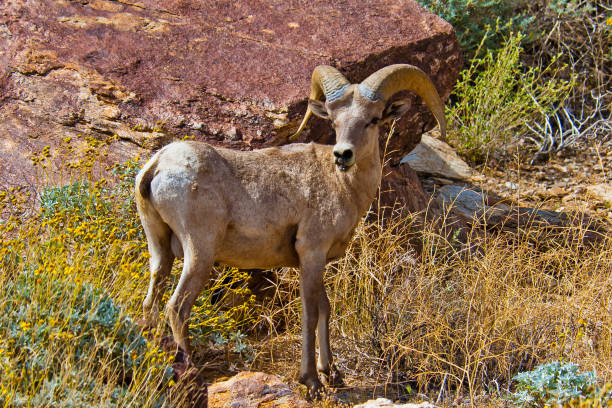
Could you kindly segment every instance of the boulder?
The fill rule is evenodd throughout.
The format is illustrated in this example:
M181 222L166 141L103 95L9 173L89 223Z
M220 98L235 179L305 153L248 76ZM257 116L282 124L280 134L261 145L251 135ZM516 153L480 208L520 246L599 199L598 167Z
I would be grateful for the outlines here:
M208 408L229 408L233 407L250 408L264 407L277 408L309 408L313 406L282 382L278 377L260 372L240 372L235 376L223 381L217 382L208 387Z
M406 163L419 174L434 176L446 179L466 181L472 177L472 171L468 164L459 157L454 149L444 142L435 138L428 134L424 134L421 139L421 142L407 155L402 159L401 163Z
M517 206L509 202L505 203L493 195L488 194L480 189L456 185L445 185L436 191L434 198L441 206L451 214L457 216L468 225L489 229L517 232L532 228L532 238L536 237L540 244L554 241L563 245L578 242L585 245L600 241L605 238L608 232L606 226L599 221L584 214L574 214Z
M400 164L396 166L388 165L384 167L380 190L380 194L377 201L374 202L375 208L380 207L388 209L401 209L410 213L421 211L427 208L431 197L424 191L420 180L416 172L408 164Z
M435 196L442 206L450 210L470 224L478 224L486 226L497 225L503 224L507 219L511 211L511 207L504 203L494 203L490 202L488 195L483 191L452 184L454 185L445 185L437 190Z
M454 30L449 24L410 0L323 1L303 2L275 0L267 2L221 0L213 3L172 0L161 3L153 0L124 1L12 0L0 9L0 160L11 163L0 177L0 183L34 182L31 169L26 164L29 155L47 145L55 146L66 136L101 137L117 134L123 142L110 154L120 158L132 156L142 148L150 150L176 139L188 137L238 149L248 149L287 143L287 138L297 127L305 111L311 72L316 65L329 64L337 67L352 81L359 81L381 67L395 63L410 63L420 67L431 76L443 98L448 96L457 77L462 61ZM390 159L395 164L419 142L422 131L433 126L435 121L423 103L411 94L413 106L396 127L398 132L389 143ZM315 118L299 140L331 143L334 137L328 123Z

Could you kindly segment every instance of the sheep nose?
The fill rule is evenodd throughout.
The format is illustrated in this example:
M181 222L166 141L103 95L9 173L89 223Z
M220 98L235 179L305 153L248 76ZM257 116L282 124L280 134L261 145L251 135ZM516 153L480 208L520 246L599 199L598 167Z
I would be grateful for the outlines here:
M334 155L337 159L346 160L344 161L352 159L353 153L351 149L348 149L341 152L342 151L334 151Z
M344 171L354 164L355 159L354 158L353 146L349 144L344 143L340 143L334 146L333 153L335 158L334 161L339 168Z

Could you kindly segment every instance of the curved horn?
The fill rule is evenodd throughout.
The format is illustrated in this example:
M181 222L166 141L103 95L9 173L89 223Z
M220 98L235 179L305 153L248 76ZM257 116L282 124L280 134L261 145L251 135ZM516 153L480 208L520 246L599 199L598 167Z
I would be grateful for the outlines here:
M320 100L323 95L326 99L329 102L333 101L341 97L350 83L336 68L325 65L320 65L315 68L312 75L311 84L311 90L309 99ZM288 138L290 140L298 136L303 130L312 114L310 107L308 107L305 115L297 131Z
M394 94L403 90L409 90L418 94L425 102L434 115L439 125L442 139L445 140L446 136L446 120L444 114L444 105L440 98L435 86L428 76L420 69L414 66L407 64L395 64L383 68L372 74L358 85L361 95L372 101L382 100L386 101Z

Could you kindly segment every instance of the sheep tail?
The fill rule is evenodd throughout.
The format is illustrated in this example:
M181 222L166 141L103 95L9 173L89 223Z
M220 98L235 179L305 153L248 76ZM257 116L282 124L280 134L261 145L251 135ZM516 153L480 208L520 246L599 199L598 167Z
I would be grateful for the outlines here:
M157 158L146 163L139 173L136 178L136 191L138 198L145 200L149 199L151 192L151 183L156 174L157 166Z

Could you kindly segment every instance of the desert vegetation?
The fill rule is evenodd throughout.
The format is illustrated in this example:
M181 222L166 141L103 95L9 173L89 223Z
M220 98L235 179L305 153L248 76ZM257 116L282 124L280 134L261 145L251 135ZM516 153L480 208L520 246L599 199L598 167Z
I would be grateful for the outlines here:
M589 214L606 227L593 238L583 213L570 213L576 222L553 233L537 224L511 231L486 229L476 223L461 231L451 229L452 218L444 211L431 216L394 211L378 212L376 206L358 228L345 257L327 267L325 280L332 308L331 339L348 388L336 391L340 400L355 402L380 394L396 400L428 399L441 405L606 407L612 404L612 238L606 213ZM138 324L148 281L148 254L133 200L133 178L144 161L138 158L111 166L103 165L106 148L114 139L65 139L59 150L44 149L30 158L38 173L37 188L13 188L0 194L0 407L55 406L187 406L202 395L202 383L247 368L275 373L295 382L300 352L300 314L298 274L292 269L275 270L262 297L249 289L250 274L230 268L216 268L216 277L197 300L189 325L199 372L182 375L168 340L169 328L164 325L146 331ZM604 153L610 146L612 10L605 2L561 0L522 2L498 0L429 0L421 2L456 25L465 54L465 69L447 107L450 143L473 165L487 175L493 165L502 172L531 162L542 166L561 152L568 158L591 144ZM177 260L172 271L174 285L182 265ZM609 183L612 172L602 166L601 177ZM338 399L317 403L322 406L339 405Z

